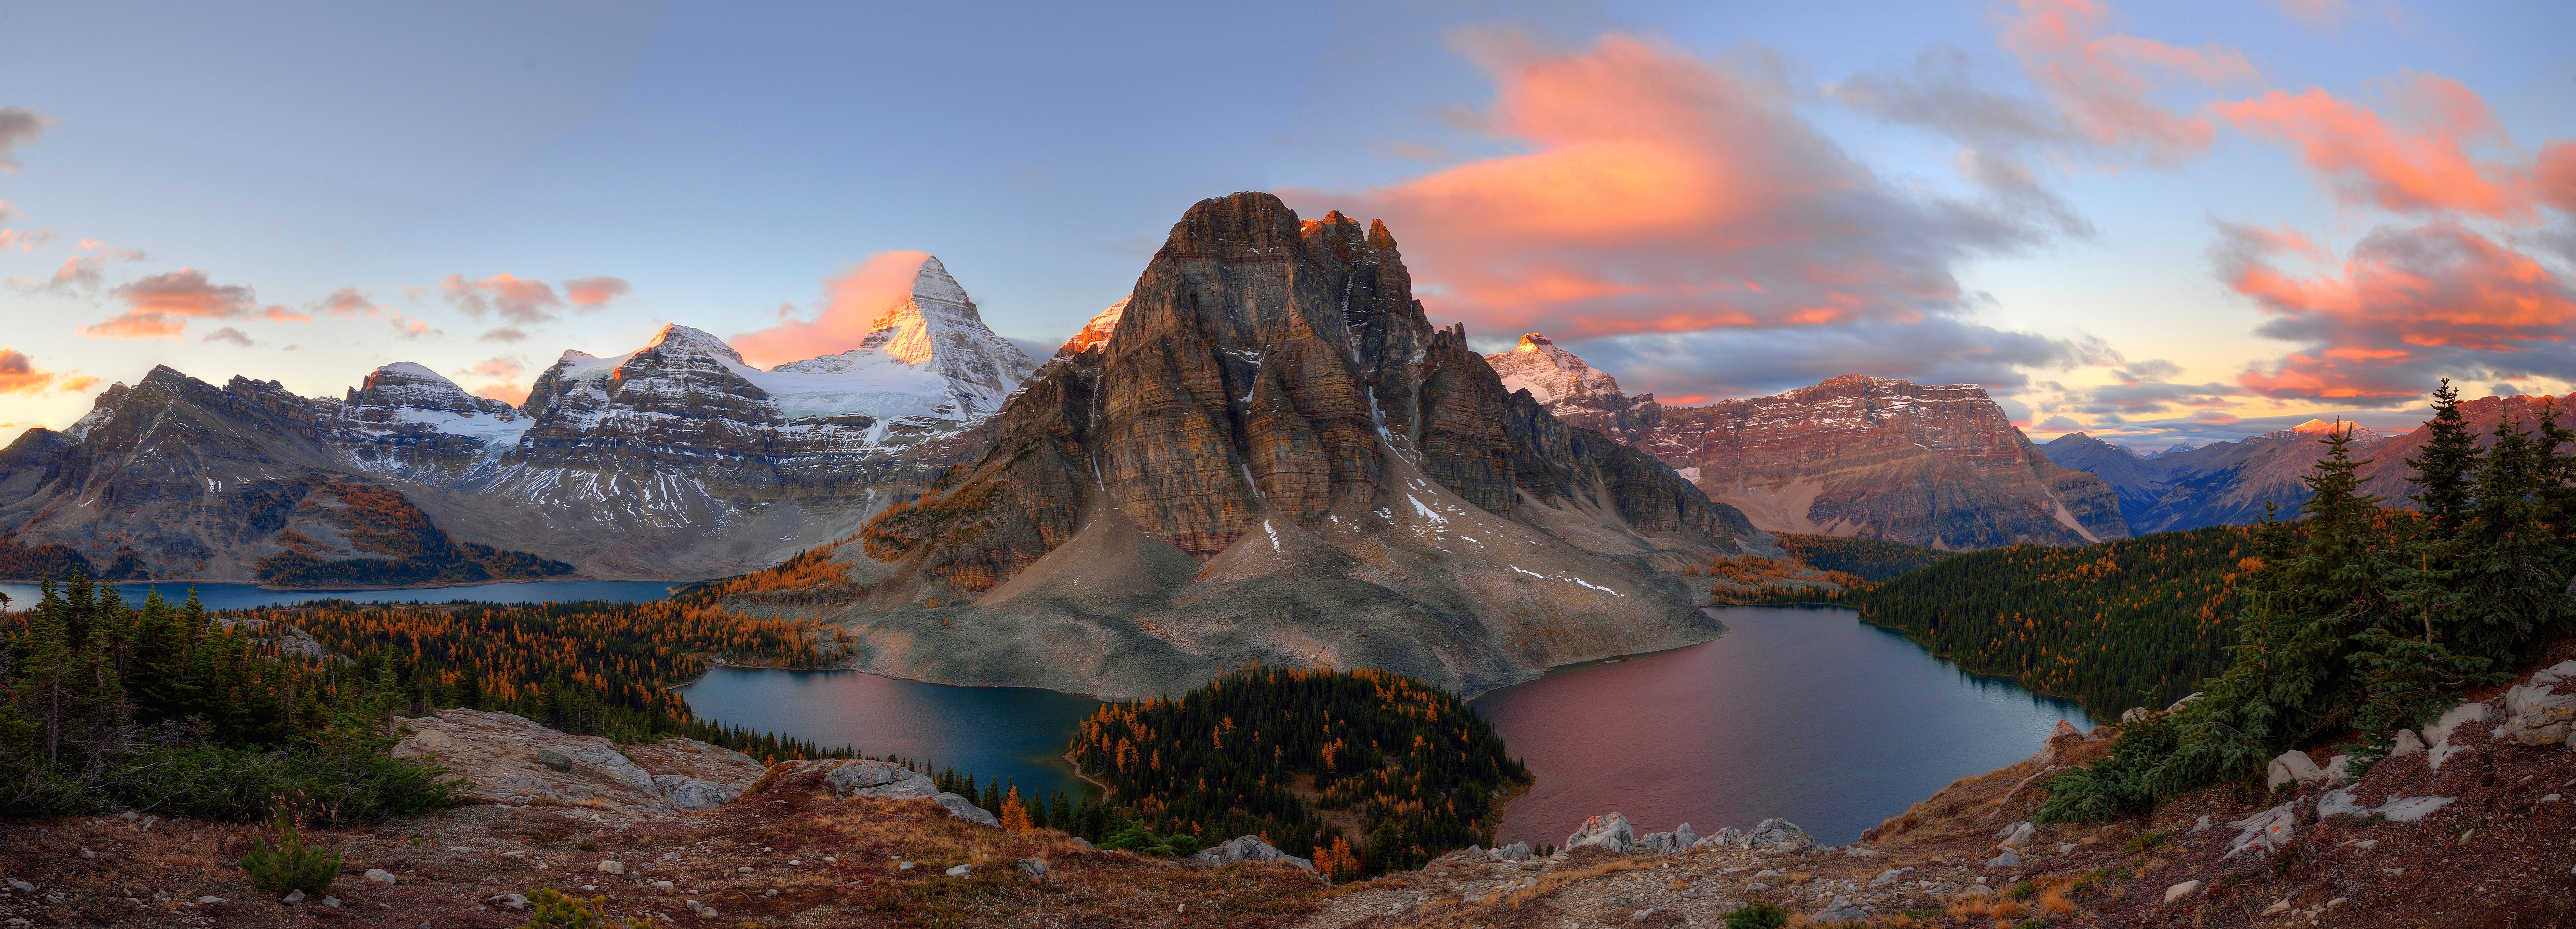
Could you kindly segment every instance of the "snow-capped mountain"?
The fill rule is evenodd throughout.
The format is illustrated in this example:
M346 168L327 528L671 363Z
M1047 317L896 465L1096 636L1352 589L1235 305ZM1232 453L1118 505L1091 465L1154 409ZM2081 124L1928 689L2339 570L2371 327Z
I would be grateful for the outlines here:
M0 535L28 545L63 543L113 561L112 534L151 575L237 581L249 557L223 557L235 517L256 519L257 500L190 509L215 515L182 523L145 513L80 528L44 516L58 500L99 498L103 489L143 481L106 499L164 500L184 486L202 495L261 494L272 482L298 490L344 476L396 489L459 537L573 562L591 576L691 577L751 570L854 530L870 514L917 487L965 452L967 432L994 413L1036 368L1025 352L986 327L970 298L936 259L928 259L907 295L885 310L859 348L761 370L713 333L668 324L640 349L605 357L568 350L539 377L521 407L474 396L426 366L404 361L379 368L342 399L298 397L276 383L238 379L220 389L166 368L154 370L144 389L112 388L74 431L33 430L17 444L0 489ZM112 423L128 423L152 436L111 429L127 447L192 448L199 467L85 452L83 438Z

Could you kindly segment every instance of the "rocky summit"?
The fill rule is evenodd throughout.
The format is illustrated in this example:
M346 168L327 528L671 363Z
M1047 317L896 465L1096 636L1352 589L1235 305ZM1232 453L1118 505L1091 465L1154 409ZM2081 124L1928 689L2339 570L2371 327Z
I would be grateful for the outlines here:
M1950 549L1973 549L2025 543L2070 545L2130 537L2114 487L2092 474L2053 461L2023 435L2000 406L1976 385L1927 386L1894 379L1849 375L1778 395L1689 407L1663 407L1649 394L1627 397L1612 379L1540 334L1529 334L1511 351L1486 356L1510 389L1528 391L1530 399L1565 421L1585 425L1643 449L1689 478L1713 498L1737 507L1762 529L1778 532L1876 538Z
M901 676L960 683L1029 685L1112 696L1174 692L1237 663L1387 668L1471 692L1529 678L1556 664L1682 645L1722 631L1669 575L1722 554L1778 551L1750 522L1635 448L1563 422L1525 395L1511 394L1458 329L1428 323L1390 230L1332 214L1306 221L1267 193L1203 200L1188 211L1143 272L1105 340L1068 344L986 425L980 451L868 525L863 545L840 548L859 589L841 616L871 646L860 666Z

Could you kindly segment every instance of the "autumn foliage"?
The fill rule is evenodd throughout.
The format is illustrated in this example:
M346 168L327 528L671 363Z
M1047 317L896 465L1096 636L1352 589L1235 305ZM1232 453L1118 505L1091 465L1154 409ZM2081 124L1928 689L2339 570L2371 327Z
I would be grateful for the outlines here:
M1185 833L1210 842L1252 833L1299 857L1323 856L1318 865L1346 861L1349 877L1418 867L1449 849L1490 842L1501 811L1496 798L1531 779L1526 767L1508 755L1495 728L1453 695L1390 671L1248 670L1228 674L1176 700L1154 699L1106 704L1079 726L1071 754L1086 775L1109 786L1109 800L1158 833ZM1316 810L1351 810L1368 833L1357 848ZM1311 789L1299 790L1300 777L1312 777Z

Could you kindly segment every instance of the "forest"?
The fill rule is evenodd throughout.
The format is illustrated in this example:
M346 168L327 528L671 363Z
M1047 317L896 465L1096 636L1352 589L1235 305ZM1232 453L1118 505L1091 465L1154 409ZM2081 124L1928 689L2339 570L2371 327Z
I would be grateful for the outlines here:
M1198 844L1254 833L1341 881L1419 867L1450 849L1492 843L1502 797L1531 783L1529 769L1508 754L1494 726L1453 695L1391 671L1248 669L1224 675L1179 698L1108 703L1080 725L1069 754L1086 777L1104 784L1131 841L1179 834ZM1364 834L1352 837L1330 822L1325 810L1343 812Z
M2243 572L2252 529L2218 526L2069 548L2023 545L1959 555L1870 587L1809 599L1857 609L1863 621L1897 631L1974 673L2018 678L2030 690L2076 700L2096 719L2114 719L2130 707L2162 707L2190 693L2195 683L2225 670L2234 638L2234 585Z
M1956 554L1939 549L1886 540L1779 533L1774 536L1792 558L1817 569L1853 575L1866 583L1881 583L1902 575L1937 563Z
M2232 596L2231 659L2223 670L2192 686L2203 697L2122 725L2110 757L2050 777L2040 820L2085 821L2145 811L2164 800L2218 782L2260 783L2266 763L2287 749L2333 739L2364 768L2390 750L2399 731L2419 728L2459 701L2464 688L2501 682L2553 642L2576 631L2576 601L2565 594L2576 552L2576 437L2557 422L2548 402L2531 425L2506 417L2483 439L2461 414L2455 392L2445 380L2434 396L2429 440L2406 463L2416 475L2414 509L2383 509L2350 454L2348 433L2329 431L2304 481L2313 493L2296 524L2266 518L2246 533Z
M715 609L667 603L510 606L366 606L339 602L211 614L194 598L172 604L153 590L139 606L124 603L116 588L75 575L64 584L45 583L39 603L0 605L0 814L71 813L126 809L234 820L261 818L282 803L323 821L364 821L415 814L452 802L453 790L436 767L386 754L396 740L393 717L458 706L517 713L566 731L628 742L683 734L773 760L850 754L695 718L668 688L702 674L708 659L800 667L835 661L847 642L806 623L755 620ZM286 647L280 624L305 629L327 652Z

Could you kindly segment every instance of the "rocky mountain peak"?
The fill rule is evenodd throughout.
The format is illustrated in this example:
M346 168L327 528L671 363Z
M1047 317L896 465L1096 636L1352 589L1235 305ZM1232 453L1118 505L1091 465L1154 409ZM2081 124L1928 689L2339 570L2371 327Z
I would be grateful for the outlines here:
M513 410L507 403L470 395L453 382L428 367L413 362L396 362L378 368L367 376L360 387L349 391L344 402L350 406L367 408L412 409L470 414L479 413L505 415Z
M679 324L665 324L639 352L657 351L665 353L702 354L726 361L738 366L745 364L739 353L724 340L706 331Z
M1120 299L1090 319L1083 328L1072 337L1059 349L1058 354L1078 354L1106 344L1131 300L1133 295Z
M976 420L991 414L1034 370L1037 364L1015 344L991 331L965 290L936 257L926 257L908 294L882 310L857 349L770 368L772 374L840 377L808 384L813 390L836 396L866 393L926 393L935 398L921 410L951 420ZM879 414L896 411L871 409Z
M1622 393L1612 375L1597 370L1541 333L1526 333L1513 350L1484 356L1507 391L1528 390L1535 402L1569 425L1595 429L1619 441L1634 443L1645 437L1660 419L1661 408L1649 393L1632 398Z

